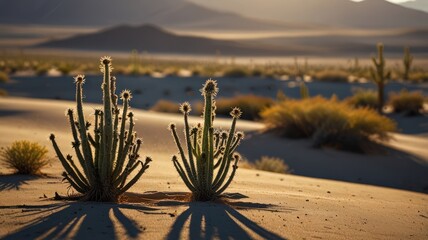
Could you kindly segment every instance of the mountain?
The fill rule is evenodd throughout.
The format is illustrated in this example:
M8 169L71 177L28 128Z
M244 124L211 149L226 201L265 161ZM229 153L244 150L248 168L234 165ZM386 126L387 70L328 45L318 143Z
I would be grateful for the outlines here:
M152 25L145 25L137 27L123 25L116 27L110 28L94 33L84 34L71 37L66 39L50 41L36 46L37 47L50 48L85 50L103 50L129 52L134 49L141 51L147 51L151 53L186 54L213 55L219 52L224 55L248 55L255 56L259 55L270 56L274 56L295 53L292 51L287 51L283 49L268 47L261 47L256 45L222 40L215 40L201 37L183 36L177 35Z
M399 4L405 7L420 10L427 12L428 12L428 1L424 0L414 0L412 1L410 1L401 3Z
M93 26L98 26L102 27L111 26L116 26L120 24L139 24L149 23L177 29L233 30L267 30L286 29L294 26L291 25L270 21L257 20L247 17L243 17L237 14L223 11L212 10L184 0L82 0L0 0L0 23L5 24L27 24L50 25Z
M335 27L356 28L428 28L428 13L403 7L384 0L367 0L360 2L356 2L345 0L265 0L218 0L214 1L198 0L188 0L190 1L209 8L219 10L227 10L242 14L244 16L257 16L257 18L291 23L296 22L306 24L318 24ZM422 1L428 2L427 0Z

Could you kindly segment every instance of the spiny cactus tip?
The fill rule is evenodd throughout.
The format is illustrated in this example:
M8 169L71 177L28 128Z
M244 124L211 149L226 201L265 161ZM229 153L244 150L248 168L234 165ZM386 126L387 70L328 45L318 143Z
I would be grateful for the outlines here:
M125 91L124 89L121 93L121 98L122 100L126 100L129 99L129 101L132 97L132 95L130 91L130 90L125 89Z
M191 106L189 102L185 102L181 104L180 107L180 111L184 114L188 114L191 110Z
M234 118L240 118L242 114L242 110L241 112L240 108L236 107L235 108L234 107L230 113L230 115Z
M201 88L202 95L208 94L214 96L218 93L217 81L216 80L208 79L205 84L204 83L202 90Z
M170 130L174 130L176 127L175 123L170 123L168 129Z
M52 133L51 133L49 138L51 139L49 140L54 140L55 139L55 135Z
M102 58L101 56L100 62L105 65L106 65L110 64L112 60L110 56L103 56Z
M80 74L75 77L74 78L76 84L84 84L85 82L85 75L82 75Z

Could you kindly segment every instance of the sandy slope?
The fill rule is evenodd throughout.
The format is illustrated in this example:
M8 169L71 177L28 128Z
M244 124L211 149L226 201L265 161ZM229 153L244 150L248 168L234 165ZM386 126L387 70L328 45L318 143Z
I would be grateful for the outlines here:
M145 141L142 155L150 155L155 159L148 171L126 197L130 203L108 204L65 202L55 202L43 196L51 197L55 191L67 194L67 185L61 182L60 174L62 170L57 160L53 160L52 165L44 170L50 177L38 178L19 176L0 176L0 238L13 239L62 239L72 238L111 239L115 238L128 239L136 238L143 239L213 238L260 239L426 239L428 235L428 196L421 193L335 181L288 175L283 175L244 169L239 169L238 174L228 192L240 194L229 195L229 205L214 203L187 203L183 200L188 192L170 163L170 156L176 152L173 141L166 127L170 121L181 122L181 116L136 111L138 132L143 135ZM5 146L18 139L30 139L49 146L48 133L55 132L60 145L69 152L71 139L63 112L66 108L72 106L72 102L13 98L1 98L0 103L0 146ZM252 136L242 144L241 152L249 158L255 158L259 154L268 154L274 150L280 153L291 152L301 160L309 159L307 169L317 160L316 169L326 173L326 169L333 168L345 175L358 170L356 161L367 160L377 162L367 168L380 167L388 159L378 156L351 155L330 150L315 150L308 148L306 142L286 142L269 135L261 135L255 132L261 129L263 125L242 121L238 126ZM409 186L426 183L426 162L427 151L424 147L425 139L399 134L393 145L414 159L418 165L406 163L411 158L391 157L394 167L385 166L384 172L399 174L398 169L405 173L397 176L404 181L392 182L393 187L409 188ZM345 166L335 167L339 155L350 165L346 171ZM217 120L217 126L228 128L229 120ZM375 176L372 184L385 185L378 181ZM382 182L393 179L381 177ZM418 178L407 178L413 174ZM376 172L368 171L367 176ZM3 169L2 173L9 173Z

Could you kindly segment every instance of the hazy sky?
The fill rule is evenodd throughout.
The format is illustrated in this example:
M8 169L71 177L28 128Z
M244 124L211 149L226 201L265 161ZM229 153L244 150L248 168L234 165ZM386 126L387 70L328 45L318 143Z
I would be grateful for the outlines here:
M411 0L387 0L387 1L395 3L400 3L404 2L413 1ZM355 1L364 1L362 0L352 0Z

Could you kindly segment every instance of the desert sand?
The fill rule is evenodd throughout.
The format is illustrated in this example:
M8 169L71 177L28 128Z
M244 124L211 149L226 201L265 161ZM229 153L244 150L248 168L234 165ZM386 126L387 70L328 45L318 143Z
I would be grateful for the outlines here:
M144 141L141 156L150 155L154 159L150 167L137 184L133 186L119 204L64 201L52 201L55 192L65 195L72 192L66 183L61 182L62 167L55 157L47 136L53 131L63 151L71 153L71 137L64 114L65 109L75 106L73 102L8 97L0 99L0 148L16 140L24 139L36 141L49 147L52 160L51 165L44 169L45 177L10 175L10 171L2 168L0 179L0 238L5 239L207 239L215 238L230 239L428 239L428 195L423 193L428 185L428 139L420 136L396 134L394 140L387 144L386 153L363 155L340 152L328 149L311 149L308 141L293 141L279 138L271 134L261 133L263 124L243 121L238 122L238 128L246 132L248 137L237 150L250 159L255 159L261 155L281 156L294 170L294 176L240 168L223 202L191 203L187 202L188 192L171 163L171 155L177 152L167 127L170 122L176 122L182 128L182 119L180 115L166 114L135 110L137 121L136 130ZM216 127L229 128L230 119L216 119ZM85 104L88 116L97 105ZM192 117L192 122L197 122L198 118Z

